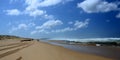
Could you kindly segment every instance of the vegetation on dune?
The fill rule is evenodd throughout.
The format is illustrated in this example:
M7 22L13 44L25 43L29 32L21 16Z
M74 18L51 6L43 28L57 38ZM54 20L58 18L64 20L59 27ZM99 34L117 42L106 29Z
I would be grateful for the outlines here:
M21 37L16 36L4 35L0 35L0 40L9 39L17 39Z
M12 39L15 40L13 39L17 40L28 39L30 38L25 38L16 36L8 35L0 35L0 40Z

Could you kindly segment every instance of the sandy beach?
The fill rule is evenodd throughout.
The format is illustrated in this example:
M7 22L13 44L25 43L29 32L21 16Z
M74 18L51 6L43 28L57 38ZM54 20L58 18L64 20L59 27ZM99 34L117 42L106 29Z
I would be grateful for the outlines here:
M103 57L90 54L80 53L64 48L60 46L52 45L47 43L34 41L29 41L31 42L20 42L18 43L17 41L17 44L15 43L10 44L6 45L8 44L1 46L0 47L0 60L114 60L112 59Z

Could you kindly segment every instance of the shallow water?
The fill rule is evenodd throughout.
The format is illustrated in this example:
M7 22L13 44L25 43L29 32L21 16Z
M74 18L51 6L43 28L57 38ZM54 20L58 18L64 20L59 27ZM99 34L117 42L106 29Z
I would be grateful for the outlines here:
M45 41L43 42L46 42L50 44L61 46L65 48L67 48L81 53L88 53L101 56L115 59L115 60L119 60L120 58L120 48L114 47L103 47L89 46L79 46L81 45L77 46L79 45L74 45L62 44L53 42Z

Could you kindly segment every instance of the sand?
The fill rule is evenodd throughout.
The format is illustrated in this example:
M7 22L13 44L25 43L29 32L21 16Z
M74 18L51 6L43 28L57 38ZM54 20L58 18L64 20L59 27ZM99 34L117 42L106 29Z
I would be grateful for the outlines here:
M20 42L21 45L19 46L20 45L15 46L14 44L10 46L9 47L8 45L9 49L4 49L6 48L8 47L4 46L1 47L3 48L0 47L2 49L4 50L0 51L0 60L114 60L109 58L93 55L91 54L80 53L79 51L79 53L68 49L64 48L60 46L57 46L42 42L33 41L31 42L22 42L22 43ZM12 47L14 48L9 48ZM13 47L14 46L16 47ZM4 47L6 47L4 48L3 47Z

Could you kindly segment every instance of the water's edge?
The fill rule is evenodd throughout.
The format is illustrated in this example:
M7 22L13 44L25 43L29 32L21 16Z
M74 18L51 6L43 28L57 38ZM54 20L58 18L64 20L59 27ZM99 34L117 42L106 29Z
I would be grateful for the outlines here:
M62 44L53 42L45 41L41 41L44 42L54 45L61 46L68 49L76 51L82 53L87 53L96 55L105 57L115 59L117 60L120 59L120 48L116 48L110 47L112 48L108 47L103 47L89 46L82 46L78 45L80 46L76 45L74 45Z

